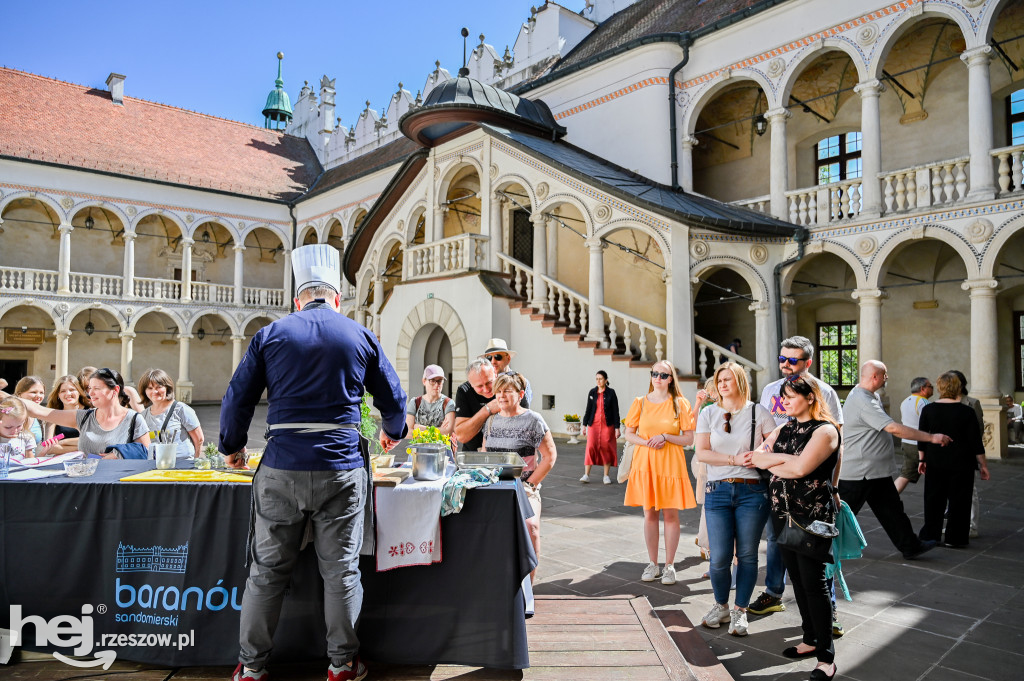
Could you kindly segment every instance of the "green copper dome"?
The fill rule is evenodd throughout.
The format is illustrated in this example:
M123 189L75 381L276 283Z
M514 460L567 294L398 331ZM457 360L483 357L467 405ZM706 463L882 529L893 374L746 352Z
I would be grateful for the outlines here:
M292 119L293 111L288 94L283 90L282 68L283 52L277 54L279 61L277 78L275 82L275 87L268 95L265 106L262 112L265 118L265 127L277 129L282 122L286 125Z

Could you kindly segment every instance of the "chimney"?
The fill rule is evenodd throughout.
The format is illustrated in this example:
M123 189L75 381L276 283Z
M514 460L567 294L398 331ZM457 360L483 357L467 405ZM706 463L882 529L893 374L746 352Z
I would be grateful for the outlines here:
M111 98L114 104L123 105L123 97L125 76L123 75L111 72L106 80L106 84L111 94Z

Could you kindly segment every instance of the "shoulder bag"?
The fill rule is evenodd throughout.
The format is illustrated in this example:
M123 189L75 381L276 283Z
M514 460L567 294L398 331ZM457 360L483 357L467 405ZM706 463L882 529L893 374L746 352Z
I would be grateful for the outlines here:
M819 562L826 563L833 563L832 543L834 538L838 535L838 530L835 524L816 520L811 522L806 525L802 525L791 515L788 502L787 480L780 479L783 487L782 495L785 506L783 527L776 537L776 542L778 546L800 554Z
M621 484L628 481L632 458L636 446L634 443L627 441L623 449L623 453L620 459L617 471L617 481ZM642 416L643 405L646 398L645 396L640 398L641 402L640 411L640 415Z

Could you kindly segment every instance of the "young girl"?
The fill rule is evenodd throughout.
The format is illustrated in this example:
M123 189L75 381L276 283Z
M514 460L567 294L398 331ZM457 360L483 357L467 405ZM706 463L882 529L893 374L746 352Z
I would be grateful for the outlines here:
M8 397L0 401L0 444L9 444L12 449L11 456L17 455L23 458L27 457L26 441L21 436L27 417L27 413L24 405L21 400L16 397Z
M37 404L41 404L45 398L46 394L45 387L41 378L33 375L28 375L19 380L14 391L14 395ZM42 424L34 418L28 418L24 426L24 430L21 436L25 439L27 449L34 449L43 439L43 433Z

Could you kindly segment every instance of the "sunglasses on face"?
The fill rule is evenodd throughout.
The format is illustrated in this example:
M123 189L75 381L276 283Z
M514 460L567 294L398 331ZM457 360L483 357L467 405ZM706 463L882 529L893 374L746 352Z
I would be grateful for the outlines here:
M655 371L651 371L650 374L651 378L656 378L664 380L667 380L671 378L671 374L669 373L659 372Z
M485 359L492 361L505 361L506 355L499 353L495 354L485 355Z
M786 357L781 355L777 357L780 364L788 363L792 366L796 365L800 362L805 360L807 358L800 358Z

